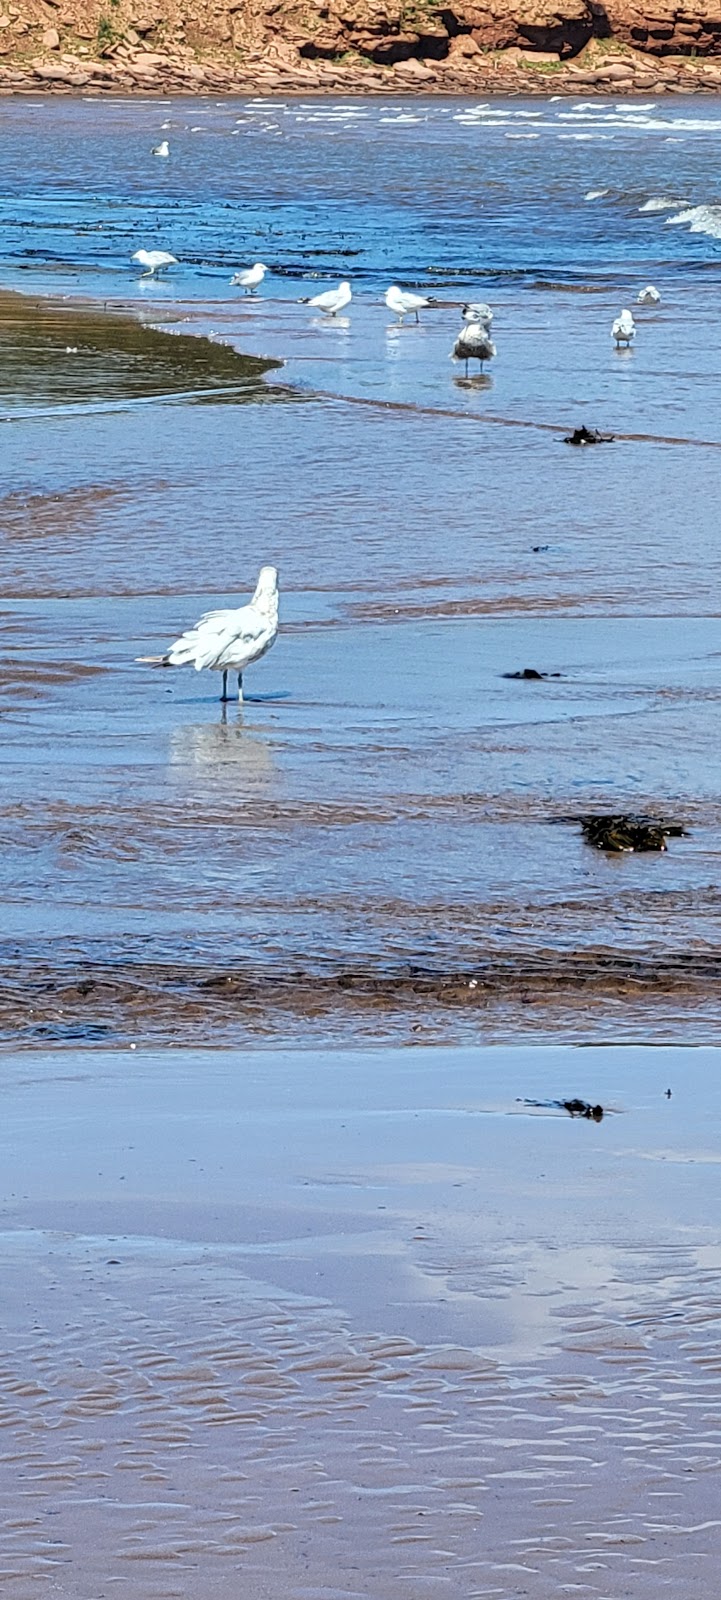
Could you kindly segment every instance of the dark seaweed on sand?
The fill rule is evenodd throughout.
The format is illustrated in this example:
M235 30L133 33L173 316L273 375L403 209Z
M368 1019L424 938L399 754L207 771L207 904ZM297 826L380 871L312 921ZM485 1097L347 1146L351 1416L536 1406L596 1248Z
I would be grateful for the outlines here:
M666 819L631 813L627 814L588 814L579 818L584 838L588 844L599 850L612 853L661 852L667 849L666 841L667 837L682 837L687 832L682 824Z

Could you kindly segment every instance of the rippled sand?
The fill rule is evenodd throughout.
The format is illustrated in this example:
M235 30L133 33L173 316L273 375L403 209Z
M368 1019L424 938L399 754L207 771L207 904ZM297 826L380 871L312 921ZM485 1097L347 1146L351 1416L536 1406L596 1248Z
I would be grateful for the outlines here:
M491 1052L105 1054L4 1059L0 1494L3 1502L0 1575L9 1596L97 1600L123 1586L140 1600L156 1596L414 1600L418 1595L648 1597L717 1591L721 1265L717 1230L719 1061L715 1051L510 1050ZM524 1106L521 1099L580 1092L607 1106L599 1125Z

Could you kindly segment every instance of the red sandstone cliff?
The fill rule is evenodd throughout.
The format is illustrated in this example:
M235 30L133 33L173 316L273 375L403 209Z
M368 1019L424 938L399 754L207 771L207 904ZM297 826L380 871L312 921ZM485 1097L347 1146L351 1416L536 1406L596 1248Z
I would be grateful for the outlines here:
M203 88L273 86L308 90L341 87L363 90L421 87L543 92L584 88L623 90L720 88L721 84L721 0L712 0L707 9L684 8L668 0L648 0L646 7L621 0L494 0L485 5L456 0L450 6L439 0L14 0L0 0L0 86L23 88L29 81L58 86Z

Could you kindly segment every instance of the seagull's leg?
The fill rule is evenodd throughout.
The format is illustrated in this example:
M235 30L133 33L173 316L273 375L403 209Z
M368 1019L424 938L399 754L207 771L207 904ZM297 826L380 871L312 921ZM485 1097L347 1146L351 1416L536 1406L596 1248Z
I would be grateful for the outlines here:
M228 698L227 693L227 685L228 669L223 669L223 677L221 697L220 696L221 702L225 702Z
M466 379L468 376L468 363L469 359L467 356L465 359L465 373Z
M238 673L238 703L241 704L243 703L243 684L242 673Z
M416 324L419 324L419 314L417 308L415 311L415 318Z

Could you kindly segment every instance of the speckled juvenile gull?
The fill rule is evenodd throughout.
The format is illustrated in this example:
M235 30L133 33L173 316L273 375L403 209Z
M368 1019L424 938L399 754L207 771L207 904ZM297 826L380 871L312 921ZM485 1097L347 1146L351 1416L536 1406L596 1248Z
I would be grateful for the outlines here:
M465 372L467 377L469 360L478 360L482 372L484 362L496 356L496 348L491 339L489 331L479 317L467 321L461 330L450 353L452 359L465 361Z

